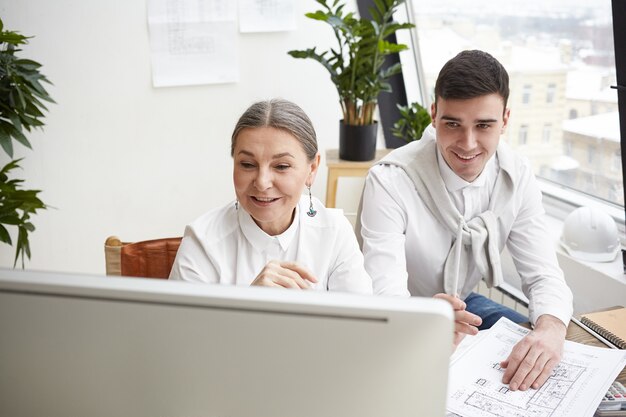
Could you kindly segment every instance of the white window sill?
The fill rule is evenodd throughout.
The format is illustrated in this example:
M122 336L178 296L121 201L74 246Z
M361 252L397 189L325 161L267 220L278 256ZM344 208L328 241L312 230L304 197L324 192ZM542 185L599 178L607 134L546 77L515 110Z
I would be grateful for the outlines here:
M546 212L549 216L557 220L564 221L568 214L577 208L585 206L597 208L607 213L613 218L617 225L620 238L622 241L622 246L626 247L625 222L625 212L623 207L603 201L588 195L584 194L545 180L538 179L543 195L543 201Z
M624 273L622 258L620 253L610 262L590 262L577 259L569 255L560 243L560 238L563 224L563 220L548 215L548 223L555 247L559 262L566 259L578 264L587 269L593 270L602 275L615 280L625 285L626 285L626 276ZM626 297L623 301L626 302Z
M623 208L600 202L590 197L547 183L540 181L544 195L544 204L547 214L549 231L554 243L559 264L564 272L565 278L574 295L574 315L626 303L626 277L623 266L621 252L612 262L588 262L576 259L567 254L560 244L560 238L564 220L571 211L582 206L591 206L598 207L611 215L616 222L623 244L624 242L624 212ZM521 289L521 283L509 254L505 251L502 262L507 282L517 289Z
M626 303L626 276L623 271L621 253L612 262L588 262L579 260L569 256L561 246L559 242L563 221L548 215L548 227L555 246L558 262L564 273L565 279L573 294L574 300L574 315L624 304ZM505 279L508 284L521 292L521 281L508 252L505 248L502 258L502 265ZM508 291L515 294L514 290L509 288Z
M546 211L550 230L555 242L558 257L566 257L585 266L620 282L626 284L626 280L621 253L620 252L612 262L588 262L572 258L561 245L560 240L564 221L568 214L579 207L586 206L597 208L605 212L611 216L617 225L619 235L622 242L622 247L626 247L625 224L625 213L624 208L571 190L546 181L539 180L542 190L544 207Z

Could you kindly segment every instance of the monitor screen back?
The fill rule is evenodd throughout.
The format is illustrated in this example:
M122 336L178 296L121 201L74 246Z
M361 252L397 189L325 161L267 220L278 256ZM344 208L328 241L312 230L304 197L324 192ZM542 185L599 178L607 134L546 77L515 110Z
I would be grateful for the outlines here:
M1 270L0 275L0 415L16 417L24 416L241 417L374 417L443 416L452 336L452 309L439 299L404 299L191 284L153 280L82 276Z

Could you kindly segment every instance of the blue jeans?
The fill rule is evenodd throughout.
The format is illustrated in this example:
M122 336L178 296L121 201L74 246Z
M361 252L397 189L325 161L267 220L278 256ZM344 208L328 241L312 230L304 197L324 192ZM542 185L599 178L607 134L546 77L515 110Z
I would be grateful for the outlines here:
M501 317L505 317L516 323L522 323L530 321L527 317L482 295L472 292L465 300L466 306L466 310L471 312L481 317L483 321L478 330L490 329Z

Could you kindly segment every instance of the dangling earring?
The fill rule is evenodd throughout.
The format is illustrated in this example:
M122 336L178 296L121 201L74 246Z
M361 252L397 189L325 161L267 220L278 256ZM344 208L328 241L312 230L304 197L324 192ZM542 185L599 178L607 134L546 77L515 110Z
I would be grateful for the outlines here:
M236 210L238 210L239 206L239 204L238 200L236 200L234 205Z
M314 210L312 200L311 187L307 185L310 202L309 210L308 210L307 214L309 217L313 217L318 213L316 212L318 211Z

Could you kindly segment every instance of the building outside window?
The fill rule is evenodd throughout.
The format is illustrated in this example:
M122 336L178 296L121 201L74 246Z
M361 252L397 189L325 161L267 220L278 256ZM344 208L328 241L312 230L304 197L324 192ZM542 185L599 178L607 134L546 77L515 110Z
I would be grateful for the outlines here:
M621 171L614 171L620 152L620 140L616 90L609 87L616 84L611 5L610 0L508 0L494 5L493 0L474 0L469 8L465 0L440 0L436 2L409 0L409 19L417 25L414 31L419 46L411 49L416 55L417 73L423 75L419 82L423 104L430 105L438 72L445 62L462 50L481 49L493 54L509 72L511 93L508 105L512 112L504 139L527 157L540 178L560 183L577 191L588 192L613 204L624 205L623 189ZM412 87L407 82L407 95L410 101L417 101L410 91ZM605 167L599 161L614 161Z
M548 123L544 125L542 133L542 141L544 144L548 144L550 143L550 139L552 127L552 125Z
M622 168L621 157L621 152L618 148L618 150L614 151L611 159L612 163L611 164L611 168L613 172L620 172Z
M528 140L528 126L526 125L521 125L519 129L518 142L520 146L526 145Z
M593 145L588 145L587 150L587 163L591 166L594 164L596 155L596 147Z
M564 142L565 152L564 152L566 156L572 156L572 141L569 140L565 140Z
M550 83L547 88L546 101L548 103L553 103L555 99L556 88L557 88L556 84L552 83Z
M524 85L523 88L522 103L525 104L529 104L530 102L531 93L532 89L532 85Z

